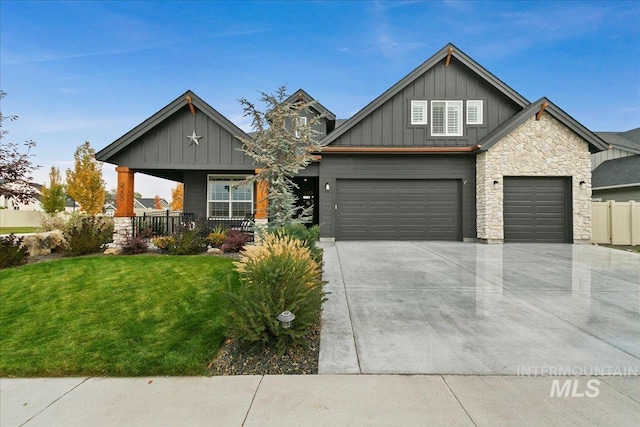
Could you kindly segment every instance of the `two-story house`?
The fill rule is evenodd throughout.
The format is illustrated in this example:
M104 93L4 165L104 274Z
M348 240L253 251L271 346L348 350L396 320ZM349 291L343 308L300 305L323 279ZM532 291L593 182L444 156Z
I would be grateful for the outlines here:
M322 239L394 240L446 240L496 242L588 242L591 237L591 182L590 153L606 149L608 145L545 97L531 103L453 45L447 45L346 121L340 121L321 103L312 114L323 114L321 142L323 148L316 161L297 176L299 203L311 203L315 207L314 222L321 225ZM264 196L259 186L235 186L258 168L241 150L238 138L250 136L189 90L98 153L96 159L118 165L118 190L126 201L133 192L135 171L185 183L184 211L210 217L243 217L255 213L259 217L264 215ZM301 89L293 94L289 101L314 99ZM134 211L123 203L116 216L132 216Z

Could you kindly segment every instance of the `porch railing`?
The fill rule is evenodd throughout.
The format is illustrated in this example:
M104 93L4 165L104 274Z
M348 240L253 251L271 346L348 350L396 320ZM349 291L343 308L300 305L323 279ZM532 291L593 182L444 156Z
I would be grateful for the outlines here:
M217 228L238 230L253 235L254 217L237 218L221 217L210 217L205 219L197 218L195 214L172 211L167 210L163 212L155 212L145 213L141 216L132 217L132 227L134 236L144 232L151 237L162 236L167 236L176 233L185 228L192 228L196 223L196 221L204 221L208 233Z

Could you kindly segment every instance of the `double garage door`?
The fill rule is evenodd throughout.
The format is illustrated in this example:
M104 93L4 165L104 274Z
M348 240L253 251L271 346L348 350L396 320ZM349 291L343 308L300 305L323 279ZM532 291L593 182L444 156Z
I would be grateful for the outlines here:
M461 186L459 180L337 180L337 204L336 208L337 230L337 239L344 240L462 240L461 199Z
M340 240L462 240L461 180L400 180L337 180L336 237ZM534 242L559 243L572 241L571 182L569 178L541 177L504 177L504 242Z
M569 178L526 177L504 177L504 242L524 242L563 243L572 241L571 200L571 182Z

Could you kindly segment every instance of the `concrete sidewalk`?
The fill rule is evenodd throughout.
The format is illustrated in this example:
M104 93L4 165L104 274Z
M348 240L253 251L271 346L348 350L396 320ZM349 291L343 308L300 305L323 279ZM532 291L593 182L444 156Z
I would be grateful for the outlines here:
M576 377L461 376L453 375L315 375L310 376L165 377L137 378L0 379L0 423L1 427L22 426L207 426L358 425L452 425L484 426L507 425L521 426L584 425L637 425L640 418L640 396L637 377ZM555 381L560 386L570 385L560 393L563 397L550 397Z

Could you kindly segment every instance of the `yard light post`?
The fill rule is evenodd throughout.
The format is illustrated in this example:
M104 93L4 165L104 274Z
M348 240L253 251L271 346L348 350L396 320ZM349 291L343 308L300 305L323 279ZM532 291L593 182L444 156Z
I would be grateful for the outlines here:
M295 318L295 315L289 311L284 311L277 316L277 320L281 323L283 329L288 329L291 327L292 323Z

